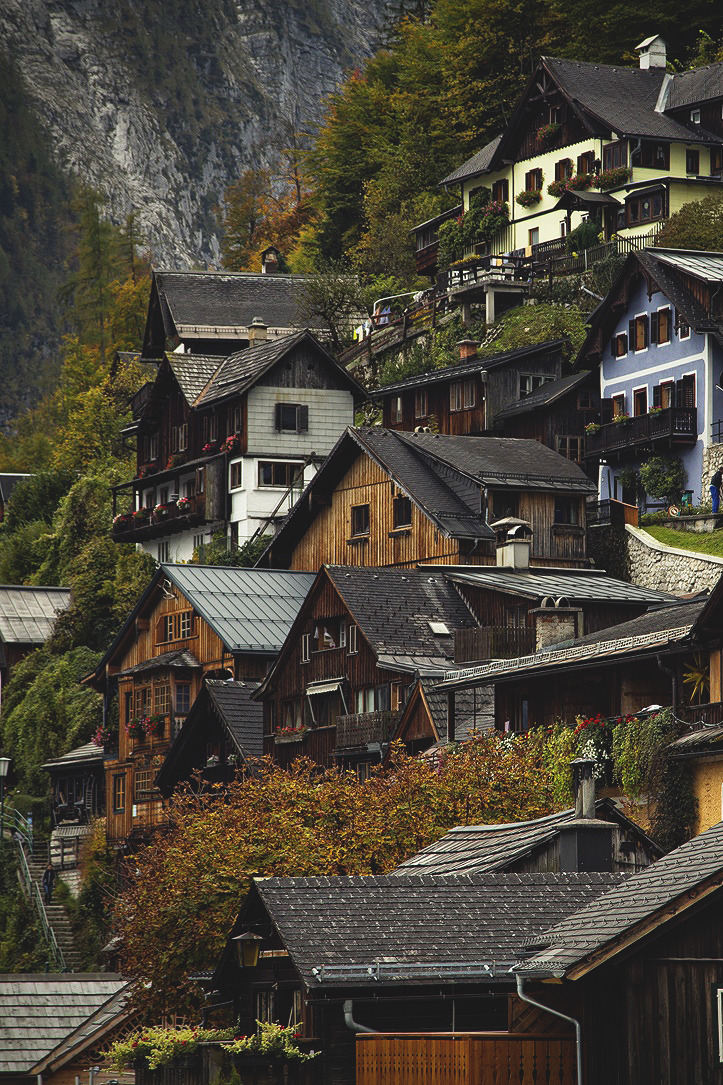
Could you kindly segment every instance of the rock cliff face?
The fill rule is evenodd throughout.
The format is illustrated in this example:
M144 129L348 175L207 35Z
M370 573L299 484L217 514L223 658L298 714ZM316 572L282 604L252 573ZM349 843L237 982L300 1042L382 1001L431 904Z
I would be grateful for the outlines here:
M61 166L104 193L113 216L120 222L130 210L137 210L143 233L150 242L155 263L179 267L218 264L217 212L226 186L248 167L267 164L288 123L304 130L320 115L322 101L338 84L344 72L370 54L383 32L387 0L257 0L47 0L0 0L4 47L24 77L33 107L50 134L53 154Z

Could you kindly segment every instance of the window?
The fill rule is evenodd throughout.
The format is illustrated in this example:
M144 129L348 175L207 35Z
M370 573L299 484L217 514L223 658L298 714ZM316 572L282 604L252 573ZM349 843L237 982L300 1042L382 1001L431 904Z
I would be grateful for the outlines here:
M633 390L633 413L636 418L647 414L648 402L647 387Z
M147 436L145 439L145 443L146 459L150 461L156 459L158 455L158 433Z
M667 143L658 143L654 141L643 141L640 150L637 160L642 167L654 169L668 170L670 162L670 145Z
M182 425L172 427L172 452L181 452L186 450L188 445L188 424L180 424Z
M692 123L697 124L701 124L701 111L698 107L691 110L690 115L690 119Z
M566 180L572 175L573 169L572 159L567 158L555 162L555 181L562 181Z
M528 230L528 244L531 248L539 244L539 228L536 227Z
M218 420L216 414L206 414L203 418L202 426L203 444L212 443L218 439Z
M498 491L491 491L489 495L490 503L490 521L493 522L509 516L514 517L519 517L520 499L520 492L500 490Z
M244 416L243 405L238 404L229 410L229 434L233 435L243 433L243 428Z
M258 1022L273 1022L275 1019L275 992L272 990L256 991L256 1012L255 1017Z
M563 120L563 109L561 105L551 105L549 108L549 118L550 124L561 124Z
M612 356L618 358L627 355L628 351L628 337L626 333L619 333L612 338L611 343L611 352Z
M520 374L519 383L519 397L521 398L548 382L554 380L553 375L543 374Z
M191 687L190 683L184 682L176 682L175 687L175 715L187 715L190 710L191 696Z
M357 536L368 535L370 530L370 507L368 503L363 505L353 506L351 510L351 533L352 537Z
M258 487L279 487L288 488L295 485L301 485L302 481L301 473L302 465L296 462L274 461L259 461L258 468Z
M627 166L627 142L622 140L606 145L603 149L603 168L605 171L622 167Z
M191 609L165 615L160 619L159 642L168 642L190 638L193 632L193 613Z
M154 771L150 769L136 769L134 777L134 802L142 802L150 800L154 791L153 784Z
M492 200L498 202L509 202L509 183L508 179L501 179L493 183L492 188Z
M557 450L559 454L572 461L578 463L582 463L584 455L584 438L579 436L557 436Z
M714 177L720 177L723 172L723 152L720 147L710 147L710 175Z
M194 550L200 550L204 545L204 534L200 533L193 536L193 546Z
M595 155L593 151L588 151L578 156L577 160L576 169L578 175L593 173L595 166Z
M691 174L698 175L700 171L700 152L697 150L688 149L686 152L686 173Z
M408 497L400 495L393 500L393 525L394 529L411 526L412 518L412 511L411 502Z
M378 711L389 711L391 702L390 685L387 683L382 685L357 689L355 696L355 711L358 713L364 713Z
M653 391L654 396L653 401L653 405L658 407L667 408L674 406L675 392L675 386L673 381L666 381L657 386Z
M639 351L647 349L649 338L649 321L647 313L635 318L629 322L629 341L634 351Z
M302 725L303 721L303 708L301 699L296 699L282 702L281 715L281 726L286 727L298 727Z
M555 499L554 524L578 525L578 515L579 507L577 498L569 497L558 497Z
M348 654L350 655L358 653L358 629L356 625L349 625L348 630Z
M415 396L415 419L426 418L428 411L428 394L426 389L421 389L416 391Z
M623 393L612 396L612 411L613 419L625 414L625 396Z
M659 345L663 345L670 342L671 338L671 309L666 307L657 311L656 313L651 314L650 331L650 341Z
M543 186L543 173L541 168L537 168L527 172L525 175L525 190L541 191Z
M664 192L660 191L641 196L633 196L627 199L625 204L626 224L632 226L661 219L664 214Z
M475 388L475 382L471 380L453 382L450 386L450 411L457 411L474 407L476 399Z
M302 634L301 643L301 662L306 663L310 661L311 657L311 633Z
M154 686L154 713L160 715L167 715L170 710L170 684L162 684Z
M695 407L695 376L692 374L685 376L676 382L676 406L681 407Z
M337 618L317 620L312 636L312 651L319 652L344 647L346 643L346 622Z
M299 433L308 431L308 406L296 404L276 403L276 410L275 429L280 432L292 432Z
M231 462L230 469L230 489L238 489L242 487L242 479L243 475L242 468L242 461Z
M124 811L125 805L125 775L115 775L113 778L113 811L117 813Z
M170 542L168 541L157 544L157 559L158 563L166 563L170 562Z
M679 339L683 340L689 338L690 334L690 327L685 318L680 312L680 311L676 309L676 328Z
M402 421L403 413L403 400L401 395L396 395L391 397L391 410L390 415L392 424L399 423Z

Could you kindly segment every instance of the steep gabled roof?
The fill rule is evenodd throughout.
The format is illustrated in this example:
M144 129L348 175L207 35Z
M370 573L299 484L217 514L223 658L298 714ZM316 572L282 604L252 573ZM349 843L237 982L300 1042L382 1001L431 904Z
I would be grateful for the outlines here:
M466 179L487 172L491 167L498 147L502 137L498 135L459 167L454 170L441 181L439 185L446 186L460 183Z
M0 586L0 640L7 644L43 644L51 633L58 615L69 607L71 600L71 593L69 589L54 587L9 586Z
M64 1065L76 1049L84 1047L92 1038L99 1042L111 1024L126 1017L123 1005L131 985L116 974L13 974L0 976L0 1075L11 1074L17 1079L39 1073L42 1067Z
M193 405L224 361L224 356L219 356L185 353L173 351L166 354L167 361L189 406Z
M712 892L719 892L723 879L723 821L691 840L549 929L538 942L547 946L516 969L525 975L578 978L646 935L657 932L667 921L678 918L683 912Z
M469 980L510 983L509 970L525 943L550 924L550 918L564 916L622 881L618 874L500 874L496 875L279 878L255 880L251 893L258 895L306 985L313 988L367 985L378 988L379 983L448 983Z
M301 343L308 343L335 372L340 382L351 390L359 399L366 399L366 391L307 328L294 334L263 342L255 346L235 353L225 359L196 399L194 406L204 407L230 396L244 393Z
M512 865L529 856L556 838L562 827L575 820L575 809L568 809L535 820L503 824L487 824L456 827L403 863L394 871L395 875L406 876L413 874L480 874L509 870ZM639 837L654 854L662 855L663 851L633 822L622 814L608 798L596 801L596 816L603 821L615 820Z
M41 768L45 770L56 769L63 769L86 766L95 762L102 763L104 755L101 747L92 742L76 748L62 755L58 758L42 764Z
M718 62L688 71L676 73L671 81L670 89L666 105L667 110L674 110L687 107L716 99L723 98L723 63Z
M376 656L380 666L442 674L452 661L454 654L454 630L475 625L473 616L452 584L441 574L430 570L333 566L328 565L323 568ZM433 632L431 622L438 623L446 632Z
M580 385L590 376L590 371L581 370L557 380L547 382L497 413L494 418L495 422L509 418L527 414L550 407L563 398Z
M464 378L479 373L503 367L508 364L533 358L537 360L539 356L546 358L561 352L567 341L558 339L495 354L459 364L431 370L373 390L368 393L372 400L383 400L388 394Z

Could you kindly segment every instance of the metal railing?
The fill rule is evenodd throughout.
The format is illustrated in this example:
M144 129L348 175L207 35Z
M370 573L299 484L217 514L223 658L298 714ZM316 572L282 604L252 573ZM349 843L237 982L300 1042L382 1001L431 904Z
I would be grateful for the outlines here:
M48 920L46 910L38 887L31 875L22 841L17 836L13 838L16 842L19 859L19 868L20 878L26 895L34 909L55 967L62 972L68 971L62 951L58 944L53 930Z
M15 840L21 840L32 856L33 852L33 831L32 822L15 809L4 807L0 827L0 832L3 838L8 835Z

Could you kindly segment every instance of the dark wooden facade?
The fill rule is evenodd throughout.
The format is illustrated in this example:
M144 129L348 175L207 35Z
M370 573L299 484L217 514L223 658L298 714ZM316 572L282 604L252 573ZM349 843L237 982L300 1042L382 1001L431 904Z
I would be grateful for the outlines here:
M591 422L600 422L600 404L599 381L597 374L590 373L588 379L549 405L528 411L511 414L495 423L495 432L506 437L537 440L584 467L585 455L585 426Z

